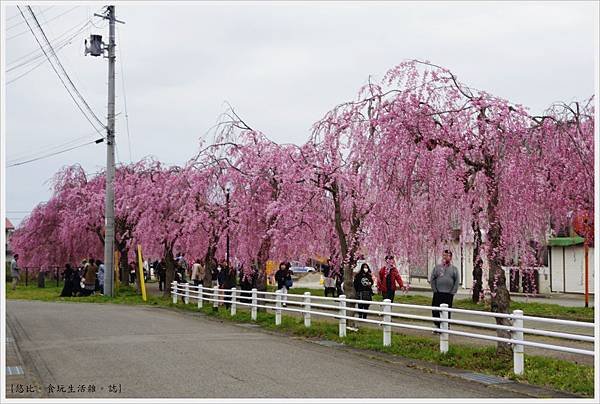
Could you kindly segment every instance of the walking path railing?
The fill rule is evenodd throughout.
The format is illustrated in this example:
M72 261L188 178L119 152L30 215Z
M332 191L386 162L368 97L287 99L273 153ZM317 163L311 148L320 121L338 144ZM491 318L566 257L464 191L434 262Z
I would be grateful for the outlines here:
M593 356L595 351L525 340L525 334L551 337L577 341L594 342L594 336L524 327L524 321L588 328L594 330L594 323L581 322L530 316L525 316L521 310L514 310L511 314L449 308L446 303L438 307L393 303L388 299L378 302L348 299L343 295L336 297L313 296L309 291L301 295L253 290L225 289L213 288L173 282L171 288L173 303L177 303L179 296L186 305L193 299L197 302L198 308L202 308L205 302L210 302L216 310L220 304L230 305L231 315L236 315L238 305L250 308L252 321L256 321L258 308L275 310L275 325L281 325L281 315L283 311L303 314L305 327L311 327L311 315L338 319L339 337L346 337L347 320L378 325L383 327L383 346L390 346L392 327L434 332L439 334L440 352L447 353L449 346L449 335L453 335L507 343L513 346L514 373L521 376L524 372L524 347L528 346L583 355ZM449 329L449 323L471 327L507 331L509 338ZM449 313L462 313L471 315L505 320L512 325L495 324L473 321L449 319ZM417 315L392 311L393 306L399 309L415 309L440 312L439 318L428 315ZM393 318L439 322L441 328L396 322L392 322ZM383 318L378 320L354 317L355 313L373 314ZM359 305L378 305L382 310L358 309ZM356 303L356 307L347 305Z
M22 267L20 270L20 281L24 282L27 287L30 281L36 281L42 272L44 276L48 281L55 280L57 288L64 275L64 269L58 266L48 266L43 268L39 267Z

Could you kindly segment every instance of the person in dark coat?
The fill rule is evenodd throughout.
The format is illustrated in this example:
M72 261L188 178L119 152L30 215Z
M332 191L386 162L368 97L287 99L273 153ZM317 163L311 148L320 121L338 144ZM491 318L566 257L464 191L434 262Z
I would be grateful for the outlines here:
M165 287L166 277L166 263L164 259L161 259L161 261L156 263L156 266L155 266L157 273L159 281L159 291L163 291Z
M292 274L289 263L281 262L278 270L275 274L275 279L277 283L277 289L283 294L282 299L283 306L287 306L287 297L288 289L292 287L293 281L291 276Z
M65 266L65 270L63 274L64 278L64 285L60 295L62 297L69 297L73 296L73 282L74 272L75 272L72 267L68 262Z
M371 301L373 293L372 287L374 283L370 267L367 263L363 263L359 272L355 275L353 284L355 289L358 300ZM358 308L364 310L368 310L370 304L358 304ZM358 312L359 318L367 319L367 313Z
M331 264L331 260L328 258L327 264L323 266L324 288L324 296L327 297L330 295L333 297L336 297L336 279L334 269Z
M80 267L79 267L75 270L74 271L72 278L72 286L73 296L81 296L82 294L82 288L81 283L83 276L84 272L83 267L87 264L87 260L83 260Z
M256 287L258 272L256 265L252 264L249 271L244 270L243 266L240 271L239 278L239 284L242 291L250 291ZM240 301L246 303L251 303L250 295L251 297L251 292L242 292L241 295Z

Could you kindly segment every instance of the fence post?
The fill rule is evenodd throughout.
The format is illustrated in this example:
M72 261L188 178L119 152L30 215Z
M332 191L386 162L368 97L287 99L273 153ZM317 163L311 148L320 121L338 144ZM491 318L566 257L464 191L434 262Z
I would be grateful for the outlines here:
M257 319L257 290L258 289L254 288L252 290L252 299L251 316L251 320L256 321Z
M218 311L218 307L219 301L218 302L219 297L218 290L218 286L213 286L213 311Z
M521 344L513 343L513 351L514 371L515 375L524 375L524 345ZM523 328L523 320L522 318L523 314L523 310L514 310L512 314L513 314L513 326L517 328ZM519 340L523 341L524 337L523 331L511 331L511 338L515 340Z
M25 267L25 286L28 286L28 267Z
M197 305L198 309L201 309L203 306L203 298L204 288L202 284L201 283L198 287L198 296Z
M383 316L383 320L386 324L391 322L391 304L390 306L391 300L389 299L384 299L383 304L384 302L383 310L384 314ZM383 346L391 346L391 326L384 324L383 327Z
M231 289L231 316L235 316L236 314L236 295L237 291L235 287Z
M311 315L309 312L311 309L311 305L310 301L311 297L311 293L309 292L305 292L304 295L304 307L305 311L304 316L304 323L305 327L310 327L311 325Z
M56 286L59 287L59 268L57 265L56 270Z
M280 290L276 290L276 297L275 324L277 325L281 325L281 294Z
M441 313L441 318L440 327L441 331L440 336L440 353L447 353L449 345L448 339L449 341L449 335L446 331L448 330L448 311L442 309ZM440 305L441 308L446 309L449 307L444 303Z
M186 282L185 285L185 291L184 302L186 305L189 304L189 287L190 287L189 283Z
M340 295L339 298L339 312L340 316L339 321L339 337L346 337L346 317L345 319L346 313L346 296L344 295Z
M177 304L177 294L176 296L177 290L177 282L175 281L173 281L171 286L172 290L172 294L173 304Z

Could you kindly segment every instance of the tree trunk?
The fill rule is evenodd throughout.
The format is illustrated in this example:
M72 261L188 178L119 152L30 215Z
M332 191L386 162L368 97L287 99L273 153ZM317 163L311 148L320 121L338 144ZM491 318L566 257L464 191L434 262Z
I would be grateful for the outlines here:
M356 263L355 254L358 248L358 244L355 240L355 226L358 224L353 220L350 237L352 242L351 248L348 248L348 240L342 226L342 216L341 207L339 199L339 189L336 182L332 186L332 194L334 205L334 221L336 233L340 244L340 250L342 261L341 267L343 276L344 294L347 298L355 299L356 295L353 284L353 280L354 276L353 269ZM348 319L347 325L354 327L356 322ZM355 308L355 303L348 303L346 307ZM351 317L356 312L352 312L346 314Z
M209 240L209 244L207 250L204 260L205 266L205 275L203 280L204 286L212 288L212 283L213 279L212 276L212 272L216 267L216 262L215 258L219 236L213 231Z
M502 230L501 225L497 216L498 194L498 183L491 163L486 167L488 199L487 215L489 226L489 233L488 237L489 247L488 253L489 269L489 278L488 282L492 297L491 306L491 311L498 313L508 313L510 304L510 294L506 287L506 280L504 272L501 266L501 238ZM497 353L507 355L512 353L511 347L508 343L502 342L497 342ZM505 330L497 330L498 337L505 338L510 338L510 332ZM508 319L496 318L497 325L512 325Z
M163 296L168 298L171 294L171 285L174 279L175 267L175 260L173 254L172 247L165 247L165 257L166 268L165 283L165 287L163 291Z
M122 245L119 245L119 266L121 285L125 286L129 286L129 276L128 253L128 248Z
M266 291L267 283L266 268L267 262L269 258L269 254L271 247L271 237L267 235L262 239L260 247L257 256L257 266L258 272L256 286L257 290L262 291Z
M480 251L482 242L481 233L478 219L477 218L472 221L472 227L474 234L474 241L473 264L473 276L472 299L473 303L478 303L481 299L483 288L482 278L483 270L482 266L483 262Z

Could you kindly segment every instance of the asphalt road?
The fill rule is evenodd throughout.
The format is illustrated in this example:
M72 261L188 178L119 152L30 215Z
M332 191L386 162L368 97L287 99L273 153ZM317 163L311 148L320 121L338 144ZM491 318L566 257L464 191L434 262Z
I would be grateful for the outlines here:
M39 383L41 396L50 398L69 397L110 398L150 397L237 398L241 397L298 398L397 398L428 397L433 398L520 397L515 393L495 387L408 367L404 364L390 363L337 349L230 323L225 323L199 315L149 307L93 304L58 303L7 300L7 325L19 349L26 374ZM95 393L76 391L80 385L95 386ZM48 393L48 387L64 385L65 391ZM73 385L74 392L69 394L68 385ZM120 384L120 392L110 391Z

